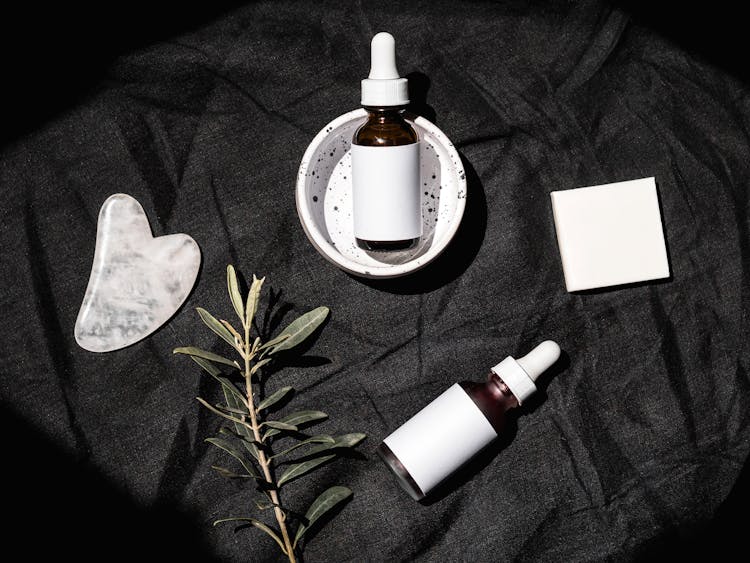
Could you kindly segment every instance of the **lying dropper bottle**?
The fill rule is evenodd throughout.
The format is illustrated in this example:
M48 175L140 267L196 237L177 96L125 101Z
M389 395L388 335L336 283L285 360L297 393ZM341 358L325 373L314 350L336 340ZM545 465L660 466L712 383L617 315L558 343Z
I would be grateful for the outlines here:
M394 474L403 488L416 500L424 498L428 493L497 437L505 425L507 412L520 405L537 390L535 380L559 359L560 347L550 339L541 343L525 356L517 360L509 356L491 369L487 381L483 383L469 382L456 383L420 411L385 439L378 447L378 453Z

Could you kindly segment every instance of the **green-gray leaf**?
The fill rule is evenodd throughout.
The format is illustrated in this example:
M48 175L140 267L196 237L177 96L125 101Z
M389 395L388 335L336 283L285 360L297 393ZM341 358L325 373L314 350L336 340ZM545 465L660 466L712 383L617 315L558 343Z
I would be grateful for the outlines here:
M331 444L331 445L335 443L335 439L329 435L317 435L304 440L285 450L273 455L270 459L275 459L283 456L293 451L298 448L308 444L314 443Z
M319 327L329 314L329 308L322 306L302 315L285 328L279 336L284 335L289 336L271 349L269 353L272 354L293 348L302 342Z
M360 433L352 433L350 434L345 434L334 438L333 443L322 443L311 448L305 452L302 457L309 457L314 456L321 452L333 449L353 447L362 441L366 436L366 434Z
M255 438L253 432L248 427L243 424L239 424L235 422L234 426L237 433L243 439L242 444L255 459L259 461L259 452L255 443ZM225 389L224 395L228 406L239 409L245 405L245 398L240 396L241 398L234 395L230 395Z
M255 364L251 370L251 375L253 375L260 369L265 365L272 361L272 358L265 358L255 363Z
M272 347L278 344L289 337L289 334L283 334L283 333L278 336L260 346L258 349L259 351L268 348Z
M205 309L198 307L197 311L201 319L206 325L210 329L233 347L236 348L235 340L234 337L229 330L207 311Z
M227 413L220 410L216 407L212 405L200 397L195 397L202 405L215 414L224 418L231 421L236 424L242 422L241 420Z
M256 461L259 461L259 453L258 448L255 441L247 438L244 436L237 433L226 427L222 427L219 431L220 434L231 436L236 439L240 441L245 449L254 457Z
M242 297L239 289L239 285L236 273L234 267L231 265L227 265L227 278L228 292L234 308L244 327L245 320L244 307Z
M265 277L260 279L258 279L253 273L253 279L248 295L246 305L246 326L250 327L251 326L258 307L260 294Z
M298 429L297 426L280 421L267 421L260 424L260 426L266 426L270 428L281 430L290 431L295 431Z
M297 426L311 422L327 418L327 414L321 411L306 410L308 411L297 411L280 419L280 422ZM277 431L271 430L266 433L266 437L269 437L279 433Z
M212 524L215 526L221 523L236 521L249 523L268 534L279 546L284 554L287 554L283 543L275 531L265 524L253 518L247 517L230 517L217 520Z
M195 347L180 347L173 350L173 354L183 354L201 358L207 360L231 366L239 369L237 362L230 360L212 352Z
M244 397L234 384L227 378L223 376L222 372L215 366L209 362L201 358L194 356L190 356L193 361L195 362L221 384L225 394L229 392L240 401L245 401Z
M279 389L259 403L258 410L262 410L270 407L275 404L286 396L286 394L293 390L293 387L289 386L286 386Z
M220 410L227 413L231 414L235 414L245 416L249 414L247 408L236 408L225 406L227 405L216 404L215 407Z
M207 438L205 441L212 444L228 453L237 460L238 460L243 467L252 478L260 479L260 476L251 463L233 444L221 438Z
M228 479L238 479L253 478L253 476L248 474L239 474L226 468L220 466L212 465L211 468L213 469L221 476Z
M285 483L301 476L335 457L335 455L328 455L301 462L290 466L288 468L277 481L277 486L280 487Z
M349 488L341 486L335 486L328 489L318 496L312 504L305 515L308 524L301 524L298 529L295 537L293 547L296 547L298 542L306 532L318 519L335 506L353 494Z

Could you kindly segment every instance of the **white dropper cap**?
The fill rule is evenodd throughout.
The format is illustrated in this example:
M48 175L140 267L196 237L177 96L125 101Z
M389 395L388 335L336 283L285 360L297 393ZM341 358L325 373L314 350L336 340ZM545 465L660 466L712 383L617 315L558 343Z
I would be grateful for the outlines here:
M561 353L559 345L553 341L547 340L538 345L525 356L517 360L509 356L497 365L490 369L499 376L508 387L520 404L537 390L535 383L536 379L553 364L557 361Z
M361 82L362 92L361 105L366 106L383 107L400 106L409 104L408 91L408 79L400 78L396 67L395 46L395 41L392 35L386 32L379 32L373 38L371 44L371 70L368 78Z

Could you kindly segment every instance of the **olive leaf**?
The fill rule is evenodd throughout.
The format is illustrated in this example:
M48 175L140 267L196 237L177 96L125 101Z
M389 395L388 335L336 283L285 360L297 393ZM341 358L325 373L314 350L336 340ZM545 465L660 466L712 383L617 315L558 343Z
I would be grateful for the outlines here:
M271 456L271 459L279 458L299 448L308 444L314 443L335 444L335 439L328 435L319 435L317 436L313 436L302 441L278 453Z
M220 466L212 465L211 468L215 470L219 475L225 478L232 479L255 478L251 475L247 474L239 474L226 468Z
M247 299L246 310L246 316L245 325L249 327L251 325L257 310L260 294L265 277L259 279L253 274L253 278Z
M258 410L263 410L267 409L275 404L279 401L283 399L290 391L293 391L293 387L289 386L286 386L281 388L276 391L271 395L260 402L257 407Z
M261 478L260 476L251 463L233 444L221 438L217 438L207 438L205 441L227 452L239 462L248 474L257 479Z
M244 416L248 414L247 409L234 408L219 404L215 404L214 407L220 410L229 414L238 414Z
M202 398L200 397L196 397L196 400L209 410L215 414L233 422L236 424L244 424L244 421L233 416L227 413L223 412L218 408L212 405Z
M330 442L323 442L315 446L304 452L300 459L305 458L312 457L322 452L334 449L354 447L362 441L367 435L360 433L352 433L333 438Z
M233 306L241 322L245 325L245 315L243 302L236 273L234 267L231 265L227 265L227 278L228 292Z
M269 353L273 354L293 348L302 342L318 328L327 317L329 313L328 307L323 306L315 309L304 314L295 320L282 331L279 336L289 336L271 348Z
M307 531L318 519L335 506L353 494L349 488L341 486L335 486L328 489L318 496L313 502L305 515L305 519L307 520L307 524L302 523L298 529L293 543L294 548L302 537Z
M195 347L178 347L173 350L173 354L184 354L227 365L240 369L239 365L236 361L230 360L212 352Z
M242 424L235 422L234 426L237 433L242 439L242 444L255 459L259 461L259 453L253 432L248 428L246 424ZM224 393L226 404L233 408L240 408L240 406L246 406L244 397L240 399L233 394L228 393L226 389L225 389Z
M249 523L263 531L271 537L279 546L284 554L288 554L282 541L274 530L262 522L253 518L247 517L230 517L217 520L212 524L215 526L221 523L231 522L236 521Z
M272 358L266 358L264 359L259 361L252 367L250 372L251 376L255 374L258 370L271 361L272 361Z
M271 428L281 430L291 431L295 431L298 429L297 426L285 423L281 421L268 421L261 423L260 427L265 426Z
M208 312L205 309L198 307L197 311L201 319L207 327L233 347L236 348L235 338L226 327Z
M280 419L279 422L291 425L298 426L312 422L325 419L328 415L321 411L307 410L305 411L299 411L286 416ZM278 434L278 431L271 430L266 433L266 437L270 437Z
M289 466L285 471L278 479L276 484L279 488L285 483L291 480L299 477L310 471L320 465L336 457L334 453L334 455L323 456L305 461Z
M222 372L215 366L209 362L201 358L195 356L191 356L191 359L200 366L216 380L220 383L226 394L228 391L240 401L245 401L244 397L234 384L227 378L223 376Z
M272 347L278 344L284 340L289 338L291 334L282 333L276 337L260 346L259 346L258 350L264 350Z

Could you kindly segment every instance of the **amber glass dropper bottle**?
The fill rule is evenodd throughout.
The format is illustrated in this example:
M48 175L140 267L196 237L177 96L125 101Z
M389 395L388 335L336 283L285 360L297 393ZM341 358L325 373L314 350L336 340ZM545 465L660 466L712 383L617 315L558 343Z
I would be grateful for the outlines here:
M404 107L409 103L407 79L400 78L396 67L394 38L385 31L374 36L371 45L371 71L368 78L362 81L362 104L367 112L367 119L354 133L352 141L353 214L356 243L360 248L371 251L393 251L409 249L416 245L422 233L420 177L420 149L418 133L403 117Z
M435 487L496 438L504 428L508 411L518 406L536 391L535 379L560 358L560 348L554 341L543 342L522 358L516 359L508 357L490 370L486 383L464 382L456 383L391 434L378 446L378 453L397 478L402 487L416 500L422 499Z

